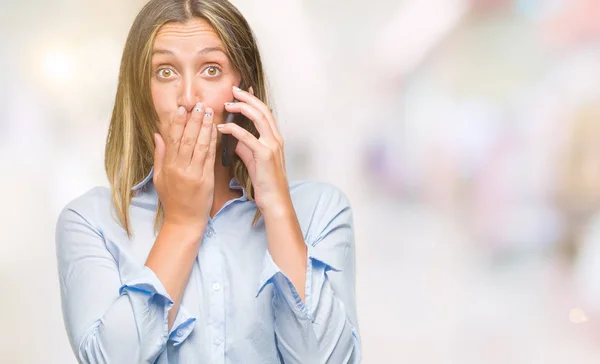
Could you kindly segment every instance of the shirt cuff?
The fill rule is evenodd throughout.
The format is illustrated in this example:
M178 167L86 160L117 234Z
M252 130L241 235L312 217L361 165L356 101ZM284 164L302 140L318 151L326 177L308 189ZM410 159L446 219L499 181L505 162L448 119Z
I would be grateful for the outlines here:
M274 261L268 250L266 251L261 275L256 296L257 298L268 284L273 283L274 285L276 294L283 297L288 303L290 308L299 316L313 321L313 307L312 302L313 290L322 288L325 277L325 272L329 270L339 271L341 270L326 263L319 258L318 250L314 247L309 245L307 251L307 261L305 287L305 302L303 302L299 294L291 281L277 265Z
M195 327L196 322L197 318L193 316L180 304L179 309L169 335L169 340L172 341L174 346L179 346L191 333Z
M167 328L168 326L168 311L172 308L174 303L164 287L154 272L149 267L145 266L137 277L123 284L119 291L120 295L126 294L131 295L140 294L148 296L148 304L156 304L157 302L163 305L165 315L164 320ZM193 330L197 319L193 316L181 305L180 306L171 330L168 334L168 339L174 342L174 346L180 345L190 334Z
M122 285L119 292L121 296L126 293L139 293L147 295L153 300L158 300L169 308L173 306L173 302L166 290L154 272L149 267L145 266L144 267L136 278L130 280Z

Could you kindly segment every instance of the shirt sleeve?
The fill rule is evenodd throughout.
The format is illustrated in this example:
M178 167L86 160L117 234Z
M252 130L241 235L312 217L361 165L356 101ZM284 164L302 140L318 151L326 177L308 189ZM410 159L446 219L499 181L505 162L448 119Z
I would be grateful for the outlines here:
M63 315L68 336L74 352L80 363L153 363L165 348L170 339L175 346L181 344L193 330L196 318L192 317L184 307L180 306L171 331L168 330L168 312L173 307L173 302L158 278L151 269L145 266L127 282L121 282L117 262L107 247L101 233L90 223L88 219L74 209L67 206L59 216L56 229L56 246Z
M355 296L355 261L354 234L352 212L349 202L341 192L336 190L327 206L318 206L313 214L314 227L309 230L316 230L315 238L311 239L310 232L305 239L308 249L307 270L305 288L305 303L301 298L291 281L274 262L268 251L266 252L257 297L269 283L274 285L272 302L275 314L275 330L278 348L285 363L359 363L361 355Z

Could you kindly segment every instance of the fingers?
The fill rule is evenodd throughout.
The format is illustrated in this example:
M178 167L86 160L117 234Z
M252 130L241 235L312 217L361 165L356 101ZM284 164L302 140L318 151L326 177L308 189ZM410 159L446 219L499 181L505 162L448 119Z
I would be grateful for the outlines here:
M245 129L241 127L234 123L230 123L228 124L222 124L216 125L219 131L224 134L229 134L235 137L239 142L244 144L247 148L251 150L254 156L265 158L270 151L265 145L264 145L253 135Z
M275 142L277 142L273 132L270 124L265 115L258 109L244 102L238 102L236 103L225 103L225 108L228 112L233 113L240 113L244 115L253 122L261 138L266 138Z
M154 153L154 171L155 171L154 175L160 174L163 165L165 154L165 144L162 138L159 133L154 133L155 150Z
M280 146L281 152L281 160L283 168L284 174L286 174L286 166L284 146L284 142L279 131L274 119L271 108L266 107L268 106L261 102L259 106L262 111L266 115L270 123L273 134ZM249 87L248 91L251 95L255 95L252 87ZM240 153L246 152L244 151L237 154L243 159ZM259 101L261 100L256 99ZM267 111L268 108L268 113Z
M195 146L191 162L191 168L196 171L203 171L211 146L214 121L214 111L210 108L206 108L203 121L200 130Z
M235 150L236 153L247 167L251 165L250 163L252 160L253 156L252 152L246 145L242 143L238 143Z
M238 88L234 87L233 90L235 98L238 100L248 104L261 112L265 117L271 129L272 134L275 140L283 147L283 140L275 122L275 120L269 107L256 97L255 98L254 93L252 87L249 88L249 92L243 91Z
M187 113L185 107L180 106L175 117L171 123L168 130L167 134L166 143L166 153L164 163L163 165L170 165L174 164L177 158L178 153L182 135L184 131L187 117Z
M197 141L202 125L204 117L204 105L200 102L195 105L187 122L181 139L175 165L179 168L185 169L190 165Z
M217 135L217 129L214 123L211 128L211 132L209 149L204 163L203 170L203 176L210 178L214 175L214 167L216 155Z

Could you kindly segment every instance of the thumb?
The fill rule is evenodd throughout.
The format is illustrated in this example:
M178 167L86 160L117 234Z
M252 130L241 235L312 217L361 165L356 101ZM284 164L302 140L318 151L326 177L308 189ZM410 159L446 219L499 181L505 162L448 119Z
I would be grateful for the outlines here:
M242 143L237 143L236 147L235 152L240 158L247 168L250 167L253 156L252 151L246 146Z
M158 175L162 169L165 153L165 144L160 134L158 133L154 133L155 150L154 153L154 175Z

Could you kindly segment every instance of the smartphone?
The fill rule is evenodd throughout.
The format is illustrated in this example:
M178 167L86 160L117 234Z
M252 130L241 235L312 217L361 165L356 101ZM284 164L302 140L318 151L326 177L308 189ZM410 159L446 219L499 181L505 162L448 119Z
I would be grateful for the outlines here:
M221 150L222 158L221 156L222 165L227 167L230 166L235 156L235 151L238 141L235 137L229 134L222 134L221 145ZM241 122L244 120L245 116L240 113L228 113L228 114L224 122L225 124L230 123L236 123L237 125L241 125ZM244 86L243 83L240 83L239 88L244 90ZM240 101L234 98L233 101L234 103Z

